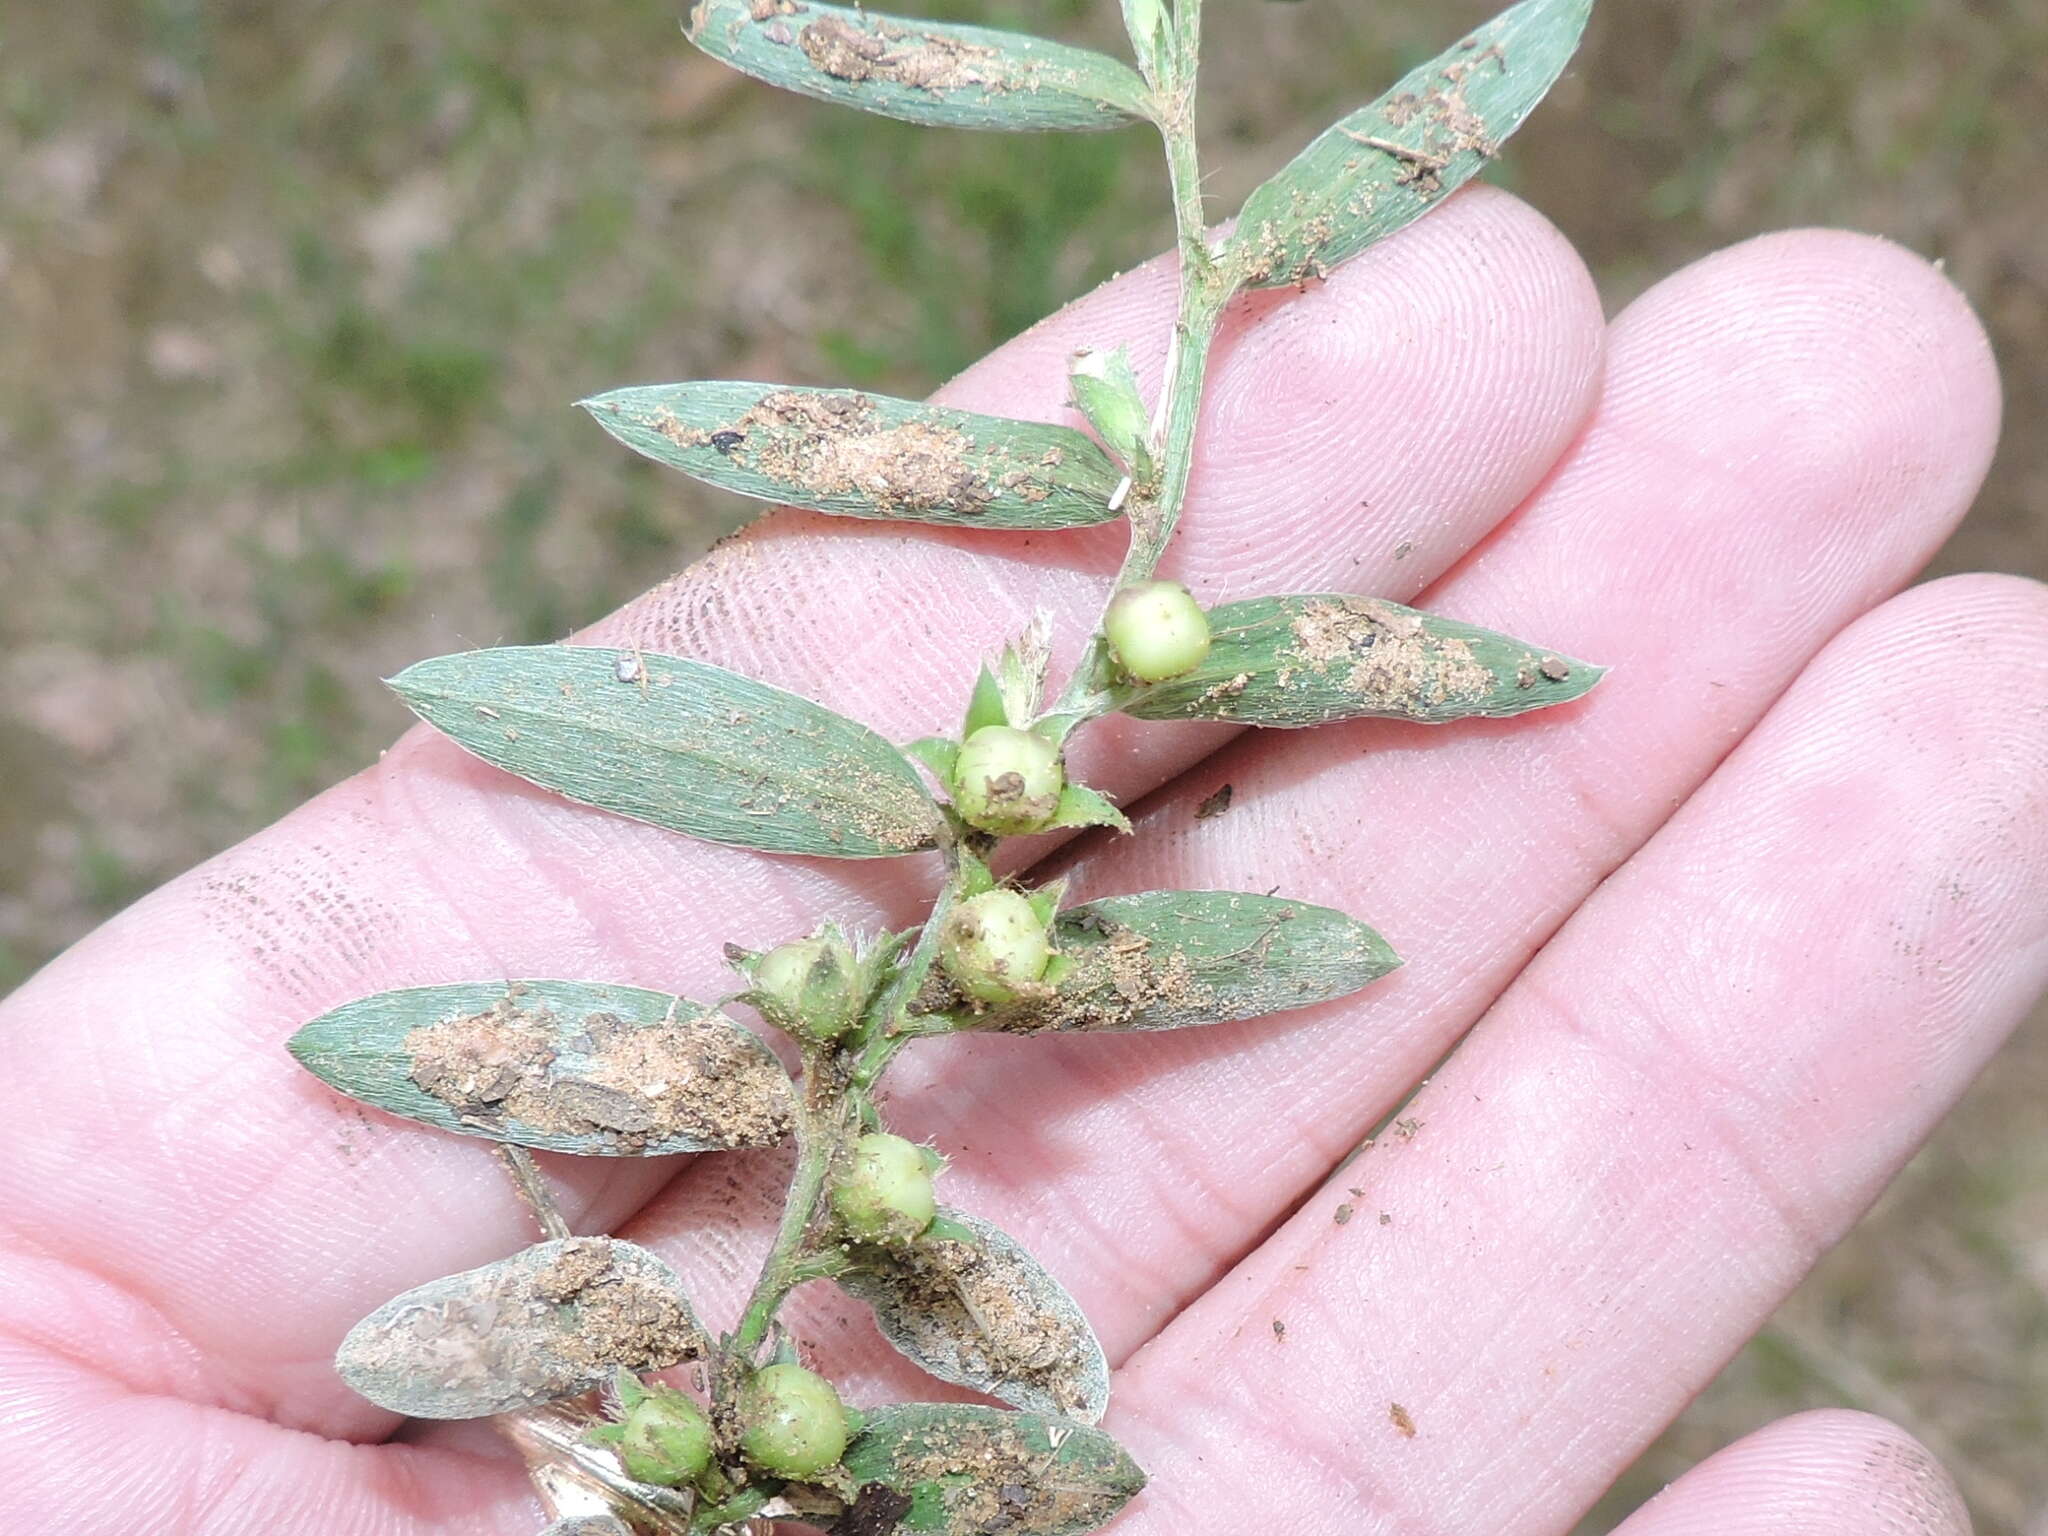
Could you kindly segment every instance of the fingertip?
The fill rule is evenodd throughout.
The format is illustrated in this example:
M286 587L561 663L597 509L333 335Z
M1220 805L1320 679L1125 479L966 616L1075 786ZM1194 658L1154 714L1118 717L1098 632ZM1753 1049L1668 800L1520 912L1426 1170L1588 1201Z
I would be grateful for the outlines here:
M1715 1454L1657 1496L1620 1527L1616 1536L1969 1536L1971 1525L1962 1496L1943 1464L1914 1437L1888 1420L1852 1410L1824 1409L1785 1418Z
M1616 321L1614 343L1652 361L1633 370L1604 406L1612 418L1642 434L1665 439L1671 452L1746 480L1794 478L1846 490L1874 504L1896 505L1903 492L1958 519L1988 466L1998 433L2001 406L1997 372L1985 331L1965 298L1934 265L1889 240L1837 230L1801 229L1758 237L1703 259L1650 290Z

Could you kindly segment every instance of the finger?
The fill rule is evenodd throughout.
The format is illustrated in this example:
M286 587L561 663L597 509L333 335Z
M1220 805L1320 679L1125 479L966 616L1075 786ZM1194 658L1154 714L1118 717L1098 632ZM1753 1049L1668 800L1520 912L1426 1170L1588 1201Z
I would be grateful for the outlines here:
M1618 1528L1614 1536L1970 1536L1971 1522L1959 1492L1938 1460L1898 1426L1867 1414L1823 1409L1786 1418L1717 1453L1656 1497Z
M1341 1175L1371 1219L1336 1227L1327 1191L1142 1350L1121 1375L1120 1420L1163 1491L1133 1531L1184 1529L1190 1510L1225 1529L1281 1497L1322 1493L1324 1529L1561 1532L1702 1386L1894 1175L2048 981L2048 800L2048 589L2008 578L1954 578L1899 597L1838 639L1674 819L1572 917L1405 1112L1407 1126Z
M0 1204L43 1254L71 1270L73 1299L132 1322L133 1304L182 1339L182 1353L127 1331L80 1330L96 1361L140 1391L172 1391L329 1431L373 1436L391 1424L338 1386L327 1357L345 1324L404 1286L502 1254L528 1231L479 1147L344 1109L278 1049L296 1023L349 997L391 986L482 976L569 974L715 994L719 942L773 940L831 913L854 920L901 914L919 875L782 861L698 845L528 791L435 738L415 733L378 767L108 925L8 1001L9 1070L0 1076ZM1242 467L1223 438L1203 461L1185 543L1189 574L1223 592L1238 553L1272 545L1285 518L1308 510L1328 531L1293 567L1303 582L1326 582L1356 555L1372 579L1445 562L1507 510L1575 429L1597 368L1598 318L1583 271L1550 227L1510 199L1467 197L1317 291L1250 307L1219 359L1211 418L1244 426L1256 404L1282 425L1344 411L1336 380L1374 400L1444 388L1445 436L1404 464L1422 433L1308 434L1294 459ZM1105 545L1082 543L1099 567L1086 595L1058 537L960 537L783 515L611 624L610 633L740 666L812 693L900 735L948 723L973 658L1043 604L1077 627L1098 595ZM1046 357L1103 331L1169 323L1162 277L1156 271L1110 291L1026 342L1016 391L998 401L989 375L962 386L973 403L1053 413ZM668 1170L610 1165L566 1174L587 1225L612 1226ZM1173 761L1131 749L1127 789ZM1394 565L1404 538L1422 552Z
M1341 1007L1166 1036L949 1042L909 1057L894 1084L891 1121L953 1157L945 1197L1010 1229L1077 1294L1115 1359L1124 1357L1254 1245L1470 1026L1560 922L1688 795L1829 637L1908 578L1942 541L1973 495L1996 430L1996 392L1981 331L1948 284L1898 248L1854 236L1811 233L1760 240L1708 260L1651 292L1617 322L1602 402L1588 431L1536 498L1473 560L1427 596L1430 604L1614 666L1582 705L1492 726L1394 728L1384 725L1247 736L1139 809L1140 836L1106 845L1075 868L1079 895L1153 888L1281 889L1374 920L1406 958L1403 969ZM772 1222L772 1187L737 1212L720 1169L669 1192L632 1230L689 1248L700 1232ZM834 1368L868 1374L878 1395L904 1385L871 1331ZM1224 781L1238 790L1228 814L1202 819L1195 808ZM818 1313L809 1326L823 1340L848 1338Z

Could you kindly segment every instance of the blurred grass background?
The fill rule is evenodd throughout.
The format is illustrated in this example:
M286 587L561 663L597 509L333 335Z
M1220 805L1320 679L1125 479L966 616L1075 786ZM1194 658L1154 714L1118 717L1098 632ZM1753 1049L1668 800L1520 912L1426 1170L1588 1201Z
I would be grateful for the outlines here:
M0 992L105 914L368 760L405 722L375 680L425 653L556 637L692 558L747 510L612 448L565 403L613 383L705 375L848 383L916 395L1072 295L1162 245L1163 187L1146 134L1024 139L924 132L792 100L734 77L684 47L668 11L639 1L73 0L0 18L0 893ZM1581 64L1496 170L1579 241L1613 306L1715 245L1787 223L1832 222L1885 233L1943 261L1992 327L2007 375L2009 436L1981 505L1939 566L2048 571L2048 183L2048 4L2025 0L1609 0ZM2040 1019L1885 1201L1585 1525L1599 1532L1692 1460L1772 1415L1816 1404L1852 1404L1900 1418L1949 1459L1991 1536L2048 1534L2048 1028ZM1216 208L1229 208L1303 139L1493 7L1228 0L1213 11L1206 115ZM993 0L948 11L1114 47L1114 8L1071 0Z

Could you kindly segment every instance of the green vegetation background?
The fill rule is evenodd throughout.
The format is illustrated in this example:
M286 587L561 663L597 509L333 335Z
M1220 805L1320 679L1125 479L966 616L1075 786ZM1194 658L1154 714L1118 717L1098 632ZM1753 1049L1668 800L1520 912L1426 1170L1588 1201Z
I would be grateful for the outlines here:
M691 559L747 509L632 459L565 407L583 393L627 381L714 375L853 383L912 395L1166 239L1155 147L1145 134L1018 139L920 131L796 101L738 79L685 48L666 9L637 0L73 0L0 19L0 847L0 991L120 905L369 760L405 721L376 678L455 646L552 639ZM1980 508L1942 563L2048 572L2048 206L2040 124L2048 119L2048 9L2038 0L1625 0L1597 16L1587 56L1497 169L1580 242L1615 307L1684 260L1754 231L1811 221L1877 230L1945 261L1999 339L2013 429ZM1596 1532L1694 1458L1771 1414L1851 1403L1901 1418L1951 1460L1989 1536L2048 1536L2048 1140L2048 1027L2041 1020L1878 1210L1586 1525ZM1301 140L1493 6L1227 0L1214 11L1206 113L1216 207L1230 207ZM951 12L1113 45L1114 8L1068 0L962 0Z

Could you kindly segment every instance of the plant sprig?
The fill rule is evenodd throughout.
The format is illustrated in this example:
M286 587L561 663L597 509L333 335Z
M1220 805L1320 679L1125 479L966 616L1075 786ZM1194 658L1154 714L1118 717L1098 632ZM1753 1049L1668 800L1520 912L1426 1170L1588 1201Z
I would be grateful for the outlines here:
M1248 288L1312 282L1427 211L1480 169L1554 82L1577 46L1591 0L1524 0L1319 137L1251 196L1227 238L1207 224L1196 125L1201 0L1121 0L1137 66L1042 39L794 0L697 0L684 30L704 51L777 86L919 123L1000 130L1081 130L1149 119L1165 147L1176 228L1178 292L1161 390L1148 405L1120 337L1075 356L1072 402L1088 432L846 392L729 381L622 388L583 404L630 447L712 485L837 515L997 529L1059 529L1125 519L1130 544L1076 668L1048 704L1051 633L1044 619L982 668L956 731L900 746L814 701L690 658L567 645L478 650L415 664L392 684L422 718L482 759L570 799L691 836L769 852L857 859L939 852L944 874L924 920L905 932L850 935L830 920L763 953L727 947L742 986L719 1004L571 979L492 980L380 992L308 1022L290 1042L297 1059L344 1094L429 1126L496 1142L545 1239L505 1259L395 1297L349 1332L337 1368L373 1402L424 1418L494 1415L528 1463L556 1536L738 1533L787 1517L845 1533L1060 1536L1097 1529L1142 1488L1143 1472L1098 1428L1111 1386L1105 1355L1074 1298L1009 1234L935 1199L944 1156L890 1133L878 1093L893 1062L920 1039L967 1031L1034 1033L1173 1029L1262 1016L1347 997L1400 963L1378 933L1342 913L1271 893L1156 890L1070 905L1063 887L997 876L991 861L1005 839L1061 829L1133 830L1108 796L1067 776L1069 738L1107 713L1285 729L1382 715L1432 723L1521 713L1579 698L1601 670L1475 626L1350 593L1256 595L1209 610L1156 571L1186 510L1209 355L1232 299ZM525 1148L604 1157L732 1150L788 1142L796 1159L776 1235L732 1329L706 1331L680 1278L653 1254L613 1237L572 1237ZM795 1289L823 1279L872 1307L883 1336L930 1374L1010 1405L905 1404L855 1411L801 1357L780 1316ZM792 1039L794 1073L723 1009L738 1003ZM644 1377L690 1367L689 1390Z

